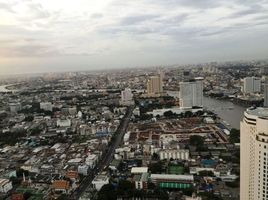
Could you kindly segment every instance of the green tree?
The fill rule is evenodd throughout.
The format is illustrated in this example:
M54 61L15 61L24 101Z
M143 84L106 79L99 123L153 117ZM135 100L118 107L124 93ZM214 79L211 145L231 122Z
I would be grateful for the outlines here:
M164 164L160 161L156 162L158 163L152 163L149 165L149 169L151 173L162 173L163 169L162 165Z
M195 146L203 146L204 144L204 138L202 136L196 135L192 135L191 137L190 135L190 140L189 141L190 145Z
M202 176L214 176L214 175L212 171L202 170L204 171L199 171L199 175Z
M118 195L128 195L126 196L131 195L132 197L133 193L134 186L130 181L124 180L120 180L118 186L117 191Z
M116 192L112 184L107 184L103 186L98 193L98 198L96 199L101 200L116 200L117 198Z
M28 122L32 122L34 118L34 117L30 115L26 117L25 117L24 121Z
M163 115L168 118L169 117L173 117L174 115L174 113L170 110L169 110L165 112L164 113Z
M229 137L229 141L232 143L240 143L240 130L236 129L232 128L234 129L231 129Z
M193 116L193 113L190 111L186 111L184 114L185 117L188 118Z

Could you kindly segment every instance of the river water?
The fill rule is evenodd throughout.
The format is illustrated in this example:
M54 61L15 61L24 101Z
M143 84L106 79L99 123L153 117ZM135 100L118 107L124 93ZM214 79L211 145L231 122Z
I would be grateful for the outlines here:
M242 119L246 108L232 103L231 101L225 100L220 100L213 98L207 97L203 97L203 103L205 108L212 111L217 114L220 118L228 123L233 128L240 129L240 122Z
M242 119L246 108L232 103L231 101L225 100L220 100L213 98L203 96L203 104L205 109L212 111L218 115L221 119L231 125L229 126L232 128L240 129L240 122ZM171 91L166 92L171 96L178 97L179 97L179 92Z

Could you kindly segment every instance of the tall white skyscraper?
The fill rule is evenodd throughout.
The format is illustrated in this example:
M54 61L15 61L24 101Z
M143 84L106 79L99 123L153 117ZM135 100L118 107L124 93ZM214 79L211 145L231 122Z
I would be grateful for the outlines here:
M162 74L158 74L160 75L150 77L150 78L147 83L147 93L149 96L160 95L162 92L163 94L163 84L162 79L163 75Z
M192 82L180 82L180 93L179 91L180 105L182 107L190 107L197 106L202 107L203 105L203 85L202 81L196 81Z
M241 137L240 148L240 200L268 200L268 108L250 108L245 111L243 120L240 124Z
M244 77L244 81L243 79L244 83L243 92L247 94L260 92L261 90L261 79L256 77L246 77L245 79Z

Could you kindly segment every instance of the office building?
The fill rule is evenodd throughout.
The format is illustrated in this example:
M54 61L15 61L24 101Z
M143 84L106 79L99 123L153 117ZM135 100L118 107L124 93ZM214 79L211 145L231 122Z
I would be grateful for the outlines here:
M241 165L240 174L240 200L268 200L268 108L250 108L245 111L243 120L240 124L241 136L240 149L240 167Z
M180 85L179 97L180 99L180 106L184 108L190 108L194 106L202 107L203 105L203 85L202 81L194 81L192 82L181 82Z
M163 92L163 84L162 79L163 75L162 74L158 74L160 75L150 77L150 78L147 83L147 92L148 96L157 96L162 94Z
M261 79L256 77L247 77L242 81L244 81L244 85L243 90L244 94L257 93L261 91Z

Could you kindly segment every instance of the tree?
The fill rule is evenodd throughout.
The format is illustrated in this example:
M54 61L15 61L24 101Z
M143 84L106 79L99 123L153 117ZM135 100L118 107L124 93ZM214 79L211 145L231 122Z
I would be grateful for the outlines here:
M240 130L236 129L232 128L234 129L231 129L229 137L229 141L232 143L240 143Z
M193 116L193 113L190 111L186 111L184 114L185 117L188 118Z
M23 177L23 173L26 178L29 174L29 171L25 170L21 168L20 168L16 170L17 177Z
M26 117L25 117L24 121L28 122L32 122L34 118L34 117L30 115Z
M199 175L202 176L214 176L214 175L212 171L202 170L204 171L199 171Z
M118 195L128 195L126 196L131 195L132 197L133 192L132 190L134 189L134 185L129 181L125 180L120 180L118 186L117 191Z
M174 113L170 110L167 111L163 113L165 114L162 114L166 117L173 117L174 115Z
M189 141L190 145L197 146L203 146L204 144L204 138L202 136L196 135L192 135L191 137L190 135L190 140Z
M162 163L163 162L159 161L156 163L152 163L149 165L149 169L151 172L152 173L162 173Z
M96 199L101 200L116 200L117 198L116 192L113 185L111 184L107 184L103 186L98 193L98 198Z
M24 195L23 195L25 200L29 199L32 195L30 192L25 192Z
M152 156L152 160L159 160L159 155L158 154L154 152Z

